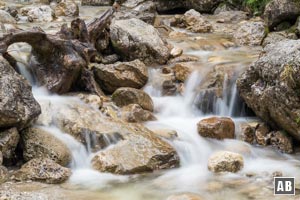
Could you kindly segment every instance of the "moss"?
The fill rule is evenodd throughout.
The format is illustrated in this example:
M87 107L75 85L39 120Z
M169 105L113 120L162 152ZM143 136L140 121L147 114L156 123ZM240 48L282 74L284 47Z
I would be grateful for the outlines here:
M255 15L261 15L263 12L265 7L270 0L244 0L244 5L250 9L253 13Z

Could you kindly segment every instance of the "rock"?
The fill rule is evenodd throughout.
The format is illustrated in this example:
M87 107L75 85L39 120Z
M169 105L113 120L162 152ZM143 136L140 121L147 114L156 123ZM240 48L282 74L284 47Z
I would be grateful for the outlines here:
M217 6L223 1L221 0L206 0L202 1L196 0L187 0L186 3L188 8L192 8L198 11L198 12L211 13L212 13Z
M20 137L17 129L15 128L11 128L0 132L0 150L2 153L5 160L11 160L15 158L16 157L15 152L16 149L19 142Z
M191 31L197 33L206 33L211 31L212 29L212 25L198 12L193 9L188 11L182 16L176 16L172 19L171 24L172 26L176 26L182 28L186 28Z
M77 4L72 0L64 0L56 5L54 9L55 16L62 16L75 17L79 15L79 8Z
M233 121L229 118L225 117L212 117L210 118L204 119L202 120L197 124L198 128L198 133L203 137L207 137L216 139L220 140L225 139L234 139L235 135L235 125Z
M146 110L143 109L140 105L136 104L129 104L131 105L124 106L122 109L122 119L123 119L128 122L134 123L135 122L141 122L152 121L156 120L156 118L150 111Z
M261 45L266 33L265 32L265 27L263 22L245 22L241 24L241 25L238 29L234 35L234 37L238 44L243 45L247 45L254 46Z
M168 61L168 64L172 64L182 62L195 62L199 61L199 58L195 56L185 55L181 55L181 56L171 59Z
M286 21L289 22L295 22L297 18L300 14L300 5L298 1L299 0L271 0L266 6L265 8L264 15L263 15L266 22L269 28L272 30L279 24Z
M11 24L15 24L16 22L16 20L7 12L3 10L0 10L0 22L4 24L6 23Z
M108 172L118 174L133 174L151 172L155 170L169 169L170 168L178 167L179 163L179 159L174 149L169 145L165 142L153 136L145 137L141 135L134 135L132 139L120 141L116 145L104 150L99 152L92 160L92 164L93 168L102 172Z
M270 137L271 137L270 142L270 144L276 148L280 151L284 153L293 153L294 151L293 145L293 141L291 137L287 136L284 132L280 131L274 131L276 132L271 132Z
M152 112L154 110L153 106L153 102L150 96L146 93L144 91L132 88L118 88L112 95L112 100L117 106L121 107L126 106L132 104L137 104L141 106L144 109Z
M50 159L59 164L63 166L66 166L71 162L72 158L71 153L67 146L60 140L53 135L42 128L40 127L32 127L24 130L21 135L23 146L23 156L26 162L27 161L37 158L46 159Z
M113 0L81 0L81 5L84 6L111 6L113 4Z
M158 12L163 13L186 7L186 3L185 0L158 0L156 3L156 8Z
M67 168L61 166L50 159L33 159L23 165L19 170L14 173L13 178L14 180L21 181L27 181L29 180L34 181L45 182L50 184L54 184L61 183L67 180L71 175L71 170Z
M255 113L259 117L268 123L271 127L284 130L297 140L300 140L300 128L299 124L300 112L300 101L298 88L300 84L300 78L296 72L299 70L300 56L300 41L296 40L289 40L287 41L282 41L274 44L270 44L265 47L258 60L251 65L248 70L241 75L237 81L237 86L240 96L244 99L246 103Z
M128 60L141 59L139 60L143 61L148 64L151 63L156 63L163 64L167 62L169 58L170 51L165 40L161 38L158 31L152 26L140 20L136 19L128 19L126 20L117 20L113 21L110 27L110 35L112 44L115 51L121 55L123 59Z
M196 194L188 193L184 193L182 194L178 194L169 196L166 200L202 200L204 199L200 196Z
M178 137L177 131L173 130L165 129L156 129L151 131L155 132L154 133L160 137L171 140L173 140Z
M78 93L80 94L75 95L77 96L84 102L87 104L88 104L98 109L102 108L103 104L103 103L102 99L97 95L91 94Z
M118 62L114 64L107 65L99 64L93 64L93 68L96 80L99 84L103 90L109 93L113 93L116 90L121 87L130 87L138 89L142 88L146 84L148 80L148 71L144 63L138 60L136 60L129 62Z
M16 127L19 129L25 128L38 117L41 112L40 106L34 98L31 91L31 87L25 78L16 73L16 72L2 56L0 56L0 100L1 98L0 107L0 128L12 127Z
M235 173L239 171L243 168L244 164L244 162L243 157L239 154L231 152L225 151L215 152L209 159L208 162L208 169L213 172L215 173L224 172L230 172Z
M242 133L243 141L247 142L248 143L253 144L255 141L255 128L254 128L247 124L248 125L244 125L242 128Z
M41 5L39 6L27 6L20 9L20 14L23 16L27 16L29 22L50 22L54 20L55 15L53 11L50 6L46 5Z
M298 38L296 34L294 33L289 33L285 31L280 31L282 32L272 32L268 33L268 34L264 39L262 45L264 47L269 44L274 43L276 43L282 41L287 41L293 39L293 40L297 40Z
M247 20L249 17L247 12L239 11L234 11L230 10L232 11L223 11L219 13L216 15L214 15L218 18L217 19L221 20L221 19L223 20L222 23L234 23L239 22L243 20Z
M269 126L263 123L261 125L260 123L255 132L255 134L256 141L259 145L266 146L270 144L270 137L269 135L270 131L271 131Z
M2 166L0 166L0 184L1 184L7 181L9 177L9 173L6 167Z
M183 51L182 49L178 47L175 47L171 50L170 55L172 58L178 57L182 55Z
M173 68L172 68L174 72L176 80L183 82L185 82L189 77L195 67L194 67L192 63L187 62L185 63L179 63L175 64Z

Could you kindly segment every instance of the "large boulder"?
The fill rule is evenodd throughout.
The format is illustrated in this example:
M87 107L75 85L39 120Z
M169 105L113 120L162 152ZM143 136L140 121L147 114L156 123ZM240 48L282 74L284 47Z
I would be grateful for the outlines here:
M264 13L264 17L266 22L269 27L269 28L273 29L279 24L286 21L295 22L297 18L300 14L300 4L298 0L272 0L266 5Z
M99 84L103 90L109 93L113 93L116 90L121 87L130 87L139 89L143 87L147 83L148 79L148 73L147 68L144 63L138 60L135 60L130 62L118 62L114 64L107 65L99 64L93 64L93 68L96 80Z
M121 107L126 106L132 104L136 104L140 105L143 109L151 111L153 111L153 102L150 96L146 93L144 91L132 88L118 88L112 95L112 100L117 106Z
M53 184L57 183L61 183L67 180L71 175L71 170L67 168L61 166L50 159L33 159L28 162L24 164L21 168L13 174L13 178L14 180L23 181L30 181L28 180L43 182Z
M28 161L35 158L45 158L50 159L59 164L63 166L67 166L71 161L72 157L71 158L71 153L67 146L60 140L50 133L43 129L39 127L32 127L24 130L21 135L23 147L23 156L26 162L27 161Z
M152 26L138 19L132 18L134 19L118 20L114 20L110 27L110 33L111 41L116 52L117 52L121 55L123 59L128 60L140 59L141 60L148 64L152 63L156 63L163 64L167 62L169 58L170 52L166 41L160 36L158 31Z
M189 8L192 8L198 11L198 12L202 12L209 13L213 12L217 7L223 0L186 0L188 9Z
M224 117L210 117L212 118L207 118L202 120L197 124L198 128L198 132L201 136L205 137L212 138L220 140L225 139L233 139L235 135L235 125L231 118Z
M244 161L242 156L239 154L231 152L225 151L215 152L209 159L208 162L208 169L213 172L217 173L222 172L233 172L233 173L237 172L242 169L244 165Z
M25 78L24 78L17 73L1 55L0 58L0 118L0 128L11 127L16 127L19 129L25 128L33 121L38 117L41 112L41 108L37 102L34 98L31 91L31 87Z
M16 156L15 151L19 142L20 137L17 129L15 127L2 131L0 131L0 151L2 152L4 160L9 162L14 159L15 159Z
M252 64L246 72L241 75L237 81L237 85L240 95L245 101L246 103L256 114L258 116L264 120L274 128L281 128L287 131L290 135L299 140L300 140L300 128L299 124L300 114L300 98L299 94L300 78L297 72L300 70L300 41L296 40L287 40L272 44L267 45L256 62Z
M243 22L234 35L234 37L236 40L238 44L243 45L257 46L262 44L262 42L265 36L266 35L264 22L254 22L248 21L250 22Z
M112 117L106 116L98 110L91 107L70 99L67 104L62 103L59 105L46 102L42 103L43 112L41 120L38 121L39 124L55 124L65 132L73 136L79 141L83 143L89 143L88 138L94 138L89 144L93 152L106 148L108 145L117 144L102 151L93 160L93 164L94 168L104 172L119 173L123 174L132 173L139 173L151 171L159 169L164 169L176 167L179 165L179 158L174 148L164 141L156 136L154 133L142 125L134 123L128 123Z

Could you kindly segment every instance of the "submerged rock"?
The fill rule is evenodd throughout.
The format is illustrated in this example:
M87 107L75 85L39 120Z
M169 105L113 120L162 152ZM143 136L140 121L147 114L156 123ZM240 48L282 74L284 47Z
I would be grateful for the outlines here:
M235 173L239 171L243 168L244 164L244 162L243 157L239 154L231 152L225 151L219 151L221 152L217 152L210 157L208 161L208 169L213 172L217 173L222 172L230 172Z
M93 68L95 76L96 81L98 82L102 89L109 93L113 93L116 90L121 87L130 87L138 89L142 88L146 84L148 80L148 72L146 67L144 63L138 60L136 60L129 62L118 62L114 64L107 65L99 64L93 64Z
M60 140L50 133L43 129L39 127L30 127L32 128L28 128L22 132L21 136L23 145L23 156L26 162L27 161L28 161L35 158L50 159L59 164L63 166L67 166L71 161L72 157L71 158L71 153L67 146Z
M3 131L0 131L0 151L2 152L4 160L9 161L15 159L16 155L15 156L15 151L19 142L20 137L17 129L15 128L11 128Z
M71 170L67 168L61 166L50 159L33 159L23 165L19 170L15 172L12 178L15 180L20 181L29 181L27 180L36 181L50 183L50 184L61 183L67 180L71 175Z
M207 137L216 139L220 140L225 139L233 139L235 136L235 125L232 119L225 117L213 117L205 119L202 120L197 124L198 128L198 133L203 137Z
M144 91L132 88L118 88L112 95L112 100L117 106L121 107L126 106L132 104L137 104L141 106L144 109L152 112L154 108L153 107L153 102L150 96L146 93Z
M121 55L123 59L128 60L141 59L139 60L143 61L148 64L151 63L156 63L163 64L167 62L169 58L170 51L165 40L160 36L158 31L152 26L138 19L134 19L121 20L117 20L113 21L110 27L110 33L111 41L116 52L117 52Z
M234 35L234 37L238 44L243 45L257 46L262 44L262 42L266 34L265 31L265 27L263 22L243 22Z
M267 24L269 28L274 29L274 27L281 23L282 22L288 21L295 22L297 18L300 14L300 5L298 0L272 0L267 4L265 8L264 15L263 15Z
M41 112L41 108L37 102L34 98L31 91L31 87L25 78L24 78L17 73L1 55L0 60L0 100L1 98L0 107L0 128L11 127L16 127L20 129L27 127L33 121L38 117Z
M297 72L299 70L300 62L299 57L300 59L300 41L296 40L289 40L267 45L264 49L257 61L251 65L247 71L241 75L237 81L237 87L240 94L250 108L261 118L274 128L280 128L287 131L291 136L300 141L300 128L299 124L300 112L300 103L299 91L300 79Z

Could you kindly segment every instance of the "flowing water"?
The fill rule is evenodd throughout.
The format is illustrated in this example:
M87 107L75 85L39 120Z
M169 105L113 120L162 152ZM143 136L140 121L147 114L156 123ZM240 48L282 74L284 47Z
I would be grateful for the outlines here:
M181 159L180 168L136 176L121 176L97 172L91 168L90 161L93 155L89 146L93 139L87 133L87 147L80 143L71 136L63 132L53 125L46 127L42 127L64 142L72 152L73 159L71 166L73 174L68 182L62 185L58 191L79 192L76 199L141 200L163 200L170 195L182 192L189 192L199 194L205 199L268 199L272 194L272 173L278 171L282 172L286 176L298 177L297 186L300 180L300 156L282 154L272 149L252 146L240 140L228 140L220 141L202 138L197 132L197 123L202 119L209 116L231 116L236 124L236 136L240 136L240 125L244 122L258 120L246 115L245 108L238 96L235 81L238 75L253 61L257 58L260 49L241 47L234 47L227 49L220 45L221 40L230 40L227 35L205 34L187 34L183 39L169 39L169 42L182 48L185 53L199 57L197 66L184 85L184 91L182 95L168 96L162 96L162 89L156 83L161 75L159 67L149 68L150 80L144 90L153 98L155 109L155 114L158 120L153 122L149 122L145 124L149 129L158 129L162 128L174 130L178 133L178 138L170 142L176 149ZM227 86L222 92L222 98L214 98L212 108L209 112L196 106L196 102L203 98L199 92L198 87L216 65L221 65L229 69L230 74L226 72L223 85ZM207 170L207 161L210 155L218 150L226 150L242 154L245 162L243 170L235 174L215 175ZM9 52L19 60L19 72L26 77L31 84L35 85L35 78L31 76L28 60L30 47L20 43L11 46ZM39 101L45 99L49 100L54 104L67 104L72 101L81 101L74 97L67 97L51 94L44 89L34 86L33 91L35 98ZM85 18L93 17L86 14L97 9L87 7L81 9L81 13ZM23 27L33 26L24 23ZM232 71L234 75L230 75Z

